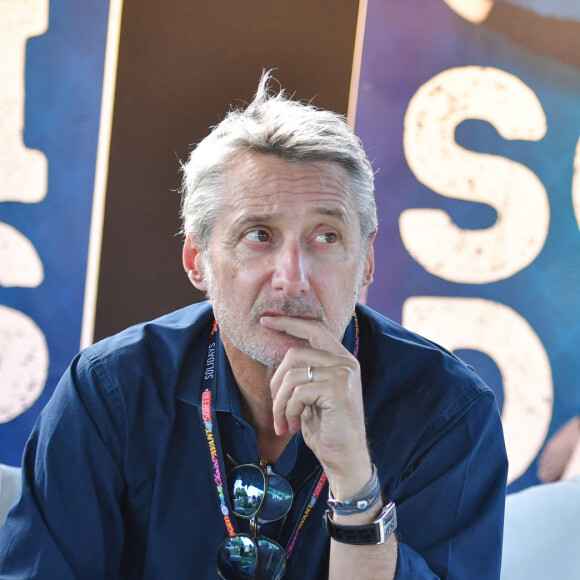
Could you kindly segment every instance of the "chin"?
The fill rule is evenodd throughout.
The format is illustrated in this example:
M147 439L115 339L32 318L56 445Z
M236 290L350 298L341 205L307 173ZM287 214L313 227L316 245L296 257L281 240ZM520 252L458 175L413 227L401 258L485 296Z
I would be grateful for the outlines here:
M310 344L306 340L288 336L288 340L279 341L251 342L246 342L236 346L241 352L250 358L270 368L277 368L282 362L288 351L292 348L308 348Z

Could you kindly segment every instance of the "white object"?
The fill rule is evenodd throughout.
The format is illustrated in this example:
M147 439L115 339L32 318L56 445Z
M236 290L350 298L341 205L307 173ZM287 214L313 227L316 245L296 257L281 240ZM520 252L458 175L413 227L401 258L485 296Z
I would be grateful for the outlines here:
M21 468L8 466L9 465L0 464L0 528L5 520L9 510L16 499L20 495L21 487Z
M580 476L571 479L534 486L507 496L505 521L501 580L544 580L548 579L569 580L578 580L580 576Z

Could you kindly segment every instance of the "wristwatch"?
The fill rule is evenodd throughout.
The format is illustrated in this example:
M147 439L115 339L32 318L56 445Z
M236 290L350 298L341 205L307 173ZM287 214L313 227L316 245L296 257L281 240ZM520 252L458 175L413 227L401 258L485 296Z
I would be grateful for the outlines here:
M323 523L327 533L332 539L343 543L357 545L365 545L380 544L384 543L387 539L397 528L396 508L394 502L389 502L383 509L377 519L370 524L362 525L343 525L335 523L331 517L331 510L327 509L323 517Z

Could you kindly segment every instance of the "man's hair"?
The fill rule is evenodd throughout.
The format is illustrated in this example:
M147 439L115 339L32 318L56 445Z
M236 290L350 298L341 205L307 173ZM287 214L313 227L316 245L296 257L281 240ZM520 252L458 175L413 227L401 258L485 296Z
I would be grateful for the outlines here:
M276 155L280 159L291 163L306 164L317 162L334 162L345 168L349 175L353 200L359 215L362 239L366 242L377 228L377 219L374 195L374 174L360 141L350 130L344 117L339 114L293 100L282 90L274 94L269 87L271 72L263 72L254 100L244 109L232 109L193 150L188 160L182 167L183 174L181 215L183 222L183 233L196 239L203 253L207 253L210 245L214 226L221 210L225 173L243 155L250 152Z

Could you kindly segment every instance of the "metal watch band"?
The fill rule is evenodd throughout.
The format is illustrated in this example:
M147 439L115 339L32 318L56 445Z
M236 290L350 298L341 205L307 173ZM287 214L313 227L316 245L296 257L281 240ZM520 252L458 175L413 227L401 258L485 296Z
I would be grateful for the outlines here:
M370 524L362 525L343 525L335 523L331 517L331 510L326 510L323 518L324 526L328 535L333 539L343 543L355 545L365 545L380 544L384 543L391 534L396 530L397 524L395 503L389 502L383 509L378 518Z

